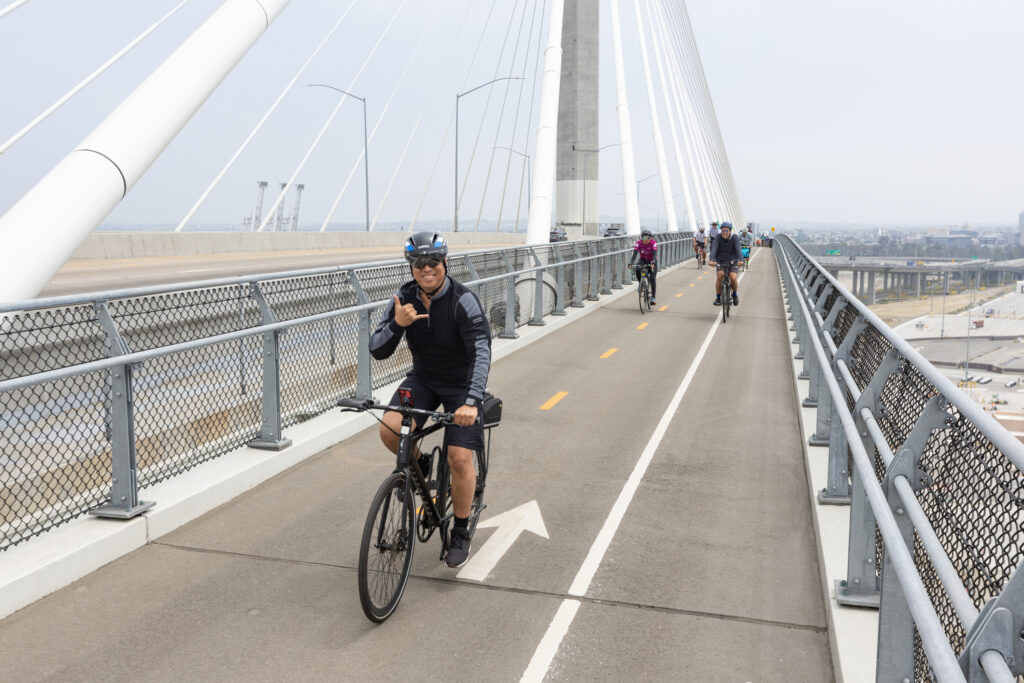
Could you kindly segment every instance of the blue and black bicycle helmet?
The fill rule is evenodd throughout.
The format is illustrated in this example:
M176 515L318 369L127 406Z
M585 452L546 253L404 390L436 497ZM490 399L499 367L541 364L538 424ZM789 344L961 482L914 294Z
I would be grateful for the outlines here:
M724 230L725 229L729 229L730 231L734 228L730 222L722 222L720 226L720 229Z
M441 234L433 232L418 232L411 235L406 241L404 248L404 256L411 265L420 257L431 257L444 261L448 255L448 246L445 239Z

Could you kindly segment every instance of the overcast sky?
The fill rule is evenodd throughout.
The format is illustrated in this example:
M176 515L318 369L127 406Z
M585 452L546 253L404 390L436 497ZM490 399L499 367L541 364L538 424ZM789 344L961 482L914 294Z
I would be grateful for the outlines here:
M1019 72L1024 64L1024 2L992 0L970 4L948 0L688 0L690 15L746 219L782 225L789 220L886 224L1014 224L1024 207L1024 89ZM360 0L299 83L326 82L366 97L371 133L398 84L370 150L371 221L380 209L380 221L448 221L453 205L453 143L451 124L455 95L499 75L526 73L525 81L500 83L465 97L460 104L460 178L472 178L460 211L460 224L501 215L506 228L526 214L522 157L492 148L504 145L532 155L537 114L535 67L539 39L546 41L548 8L536 0ZM177 224L211 182L351 0L294 0L107 220L117 224ZM20 128L174 6L180 0L33 0L0 21L0 142ZM217 8L223 0L193 0L127 57L0 158L0 212L4 212L78 144L161 62ZM337 102L337 93L324 89L296 87L196 216L194 224L238 224L252 212L258 179L272 183L263 208L268 210L279 182L289 179ZM305 184L300 223L320 225L350 174L352 178L332 221L364 221L361 104L348 101L297 179ZM657 174L631 1L621 0L637 177ZM607 3L602 0L601 145L618 142ZM619 154L600 154L602 217L623 215ZM665 219L657 181L643 184L641 213L647 223ZM402 10L361 75L356 74L400 6Z

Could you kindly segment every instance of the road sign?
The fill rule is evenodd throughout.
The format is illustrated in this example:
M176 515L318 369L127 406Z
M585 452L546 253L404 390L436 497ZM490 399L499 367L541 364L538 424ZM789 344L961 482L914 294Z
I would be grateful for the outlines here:
M839 249L828 249L827 251L827 255L834 256L840 256L841 254L841 250Z

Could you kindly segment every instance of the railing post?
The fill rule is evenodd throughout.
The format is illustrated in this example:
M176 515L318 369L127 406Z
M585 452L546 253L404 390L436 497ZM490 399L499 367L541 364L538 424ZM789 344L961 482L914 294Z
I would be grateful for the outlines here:
M1024 563L1021 563L1006 583L999 595L986 603L974 624L967 634L964 649L959 659L959 663L968 683L990 683L991 679L981 668L981 657L991 650L999 654L1006 663L1012 676L1018 677L1024 673L1024 640L1021 636L1024 631Z
M263 357L262 361L263 379L261 425L260 436L248 443L249 447L265 450L281 450L290 446L292 441L282 435L280 379L280 363L279 350L282 331L263 332ZM273 324L279 321L269 306L258 283L254 282L250 286L250 292L260 308L263 324Z
M572 245L575 258L574 271L575 275L574 280L574 286L573 299L569 307L583 307L582 298L583 266L582 253L575 241Z
M889 554L883 550L883 558L876 666L876 681L914 680L914 622ZM930 436L935 429L948 427L949 414L945 412L945 400L940 396L933 396L928 402L910 433L890 464L881 483L904 543L911 551L914 546L914 528L893 481L899 475L907 478L915 492L930 484L930 477L919 469L920 460ZM888 357L897 355L892 351Z
M614 242L609 242L611 251L610 258L610 265L612 272L612 289L623 289L623 267L620 266L620 256Z
M614 256L610 253L599 258L601 266L601 295L608 295L612 293L611 288L611 272L614 262ZM603 241L594 246L599 254L605 251Z
M826 428L829 440L829 458L826 488L818 493L818 504L847 505L851 503L851 495L850 480L853 476L849 469L849 461L848 446L845 433L841 428L832 429ZM841 359L849 365L849 352L855 339L868 326L862 317L858 317L834 355L830 367L825 370L832 373L841 387L845 387L846 383L838 369L837 361ZM829 397L830 414L830 425L840 425L839 409L834 397ZM861 501L864 506L868 505L866 498ZM873 517L871 517L872 536L873 540ZM820 336L824 342L824 332ZM860 587L859 581L854 585ZM851 524L853 515L851 511Z
M482 300L481 290L482 286L477 282L480 278L478 272L468 256L464 258L464 263L470 274L470 289Z
M107 435L111 445L111 488L107 503L88 511L91 515L110 518L130 519L153 507L156 503L138 500L138 488L136 450L134 426L134 401L131 364L123 364L109 369L106 373L106 382L109 404ZM110 357L121 356L131 353L129 347L120 334L110 314L105 301L94 302L94 308L105 335L105 349Z
M566 289L566 277L564 260L557 245L552 248L553 255L558 263L556 270L557 277L556 278L556 300L554 309L551 314L555 316L562 316L566 315L565 307Z
M597 276L595 276L595 269L600 267L599 259L595 253L595 248L591 240L588 244L589 267L588 290L587 300L592 301L599 301Z
M533 316L527 324L531 326L543 326L546 324L543 318L543 280L544 270L535 270L535 283L534 306ZM535 267L538 267L542 265L539 258L535 252L534 248L530 247L529 252L533 258Z
M355 399L373 399L372 362L369 347L371 332L371 310L364 309L359 312L358 331L359 336L357 362L357 377ZM355 291L359 304L370 304L370 299L363 289L356 270L350 270L349 275L349 281Z
M516 329L516 310L518 307L515 285L515 270L507 254L504 250L501 255L507 269L506 292L505 317L504 328L500 338L511 339L519 338Z

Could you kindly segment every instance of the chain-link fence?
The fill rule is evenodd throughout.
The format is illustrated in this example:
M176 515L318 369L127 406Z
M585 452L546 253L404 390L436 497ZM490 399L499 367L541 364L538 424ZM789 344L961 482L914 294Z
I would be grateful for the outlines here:
M28 302L0 309L0 551L85 513L127 518L146 510L148 504L138 500L138 490L169 478L244 445L278 450L289 443L282 430L330 410L340 396L364 396L403 377L412 365L406 342L386 361L371 360L366 343L392 295L411 275L402 260L166 287ZM626 265L633 245L629 238L612 238L450 255L449 274L470 286L480 299L494 337L516 337L516 329L605 294L632 281ZM693 256L690 234L658 234L660 262L667 267Z
M851 507L847 579L835 587L838 603L880 606L878 680L1003 680L1012 676L1024 682L1024 453L1024 445L961 392L794 243L786 237L775 239L797 336L818 387L817 410L831 409L826 399L840 402L847 410L830 414L829 470L842 472Z

